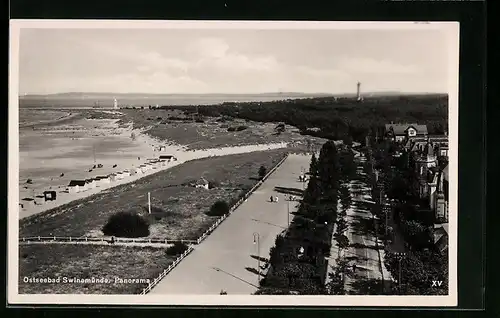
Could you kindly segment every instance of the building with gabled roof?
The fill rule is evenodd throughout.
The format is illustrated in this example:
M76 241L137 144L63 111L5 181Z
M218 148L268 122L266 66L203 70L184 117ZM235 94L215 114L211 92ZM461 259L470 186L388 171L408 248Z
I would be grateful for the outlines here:
M385 134L386 138L390 139L397 142L401 142L407 139L414 138L423 137L427 137L428 133L427 126L418 124L396 124L393 123L385 125Z

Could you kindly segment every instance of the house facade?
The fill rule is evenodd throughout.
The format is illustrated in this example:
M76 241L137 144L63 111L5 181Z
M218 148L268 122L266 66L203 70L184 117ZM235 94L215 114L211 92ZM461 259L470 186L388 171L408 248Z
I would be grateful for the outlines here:
M414 162L415 172L417 177L415 180L414 189L421 199L423 199L427 201L430 208L435 214L435 218L441 222L448 222L448 200L449 178L449 170L447 162L445 165L439 163L438 157L435 152L436 147L429 141L422 150L420 148L412 153Z
M385 125L385 138L389 139L396 142L402 142L409 139L420 137L427 137L428 133L426 125L412 124L395 124L391 123Z

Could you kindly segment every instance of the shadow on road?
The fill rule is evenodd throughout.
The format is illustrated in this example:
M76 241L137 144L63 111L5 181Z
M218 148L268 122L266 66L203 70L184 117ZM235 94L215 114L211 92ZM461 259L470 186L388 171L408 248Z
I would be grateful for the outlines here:
M221 272L234 278L245 283L254 287L258 288L258 286L247 281L235 275L225 271L219 268L213 267L212 267L215 271L220 272Z
M351 243L350 246L357 249L372 249L374 250L381 249L385 248L381 245L378 245L378 247L374 245L369 245L358 243Z
M374 235L375 233L374 223L372 219L363 217L361 216L352 216L351 219L351 227L353 231L354 234L359 235L364 235L368 234L370 235Z
M250 220L257 222L270 225L273 226L283 229L287 229L287 227L285 227L271 223L266 221L262 221L257 219L253 219L253 218Z
M384 291L384 287L382 281L377 279L363 279L361 280L357 280L350 283L351 289L349 294L356 295L381 295L385 294Z
M276 192L284 194L288 194L293 195L302 196L304 192L304 190L296 188L281 187L277 186L274 189Z
M256 275L261 275L261 273L260 273L254 268L249 267L245 267L246 270Z
M266 258L255 255L251 255L252 258L256 260L260 260L262 262L266 262L270 261Z

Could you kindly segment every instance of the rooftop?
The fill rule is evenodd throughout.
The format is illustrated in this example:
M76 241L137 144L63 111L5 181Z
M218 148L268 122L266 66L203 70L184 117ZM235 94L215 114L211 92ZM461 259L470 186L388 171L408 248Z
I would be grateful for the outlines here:
M427 134L427 127L426 125L412 124L386 124L385 127L386 131L390 131L391 126L393 130L395 135L402 135L406 134L407 129L410 128L414 128L417 132L417 134Z

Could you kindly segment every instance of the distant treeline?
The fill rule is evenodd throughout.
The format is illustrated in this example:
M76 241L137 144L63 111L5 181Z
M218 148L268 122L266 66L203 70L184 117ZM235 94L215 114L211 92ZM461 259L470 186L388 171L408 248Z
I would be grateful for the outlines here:
M287 100L268 102L233 102L199 107L173 106L162 106L161 109L178 109L190 113L198 111L199 115L212 117L225 116L263 122L283 122L297 127L304 134L336 140L342 139L350 135L355 141L363 141L366 135L380 129L386 124L391 122L400 123L418 123L427 125L429 134L443 134L448 128L448 95L416 95L377 97L367 97L361 103L352 98L336 98L330 97Z

